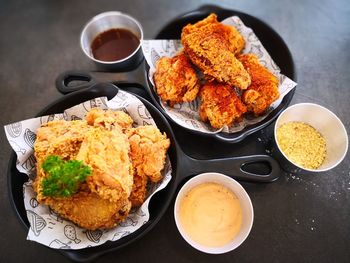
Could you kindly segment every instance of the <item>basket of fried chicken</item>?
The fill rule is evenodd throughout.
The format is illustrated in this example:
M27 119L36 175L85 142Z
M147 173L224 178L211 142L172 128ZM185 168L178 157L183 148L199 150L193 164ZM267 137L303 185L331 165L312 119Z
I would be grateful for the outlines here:
M165 187L171 179L171 165L166 153L171 143L166 134L159 130L143 103L130 93L119 90L117 95L109 101L104 97L85 102L67 110L63 113L30 119L5 126L6 134L11 145L17 153L17 168L20 172L28 174L30 179L24 186L24 202L30 227L28 234L29 239L53 248L68 249L77 249L100 245L108 241L115 241L134 232L149 220L150 216L148 208L149 201L155 193ZM22 132L17 136L13 136L16 127L20 127Z
M222 22L218 22L216 14L211 14L204 19L193 24L189 24L182 28L181 41L171 40L144 40L143 47L146 60L150 66L149 79L154 86L154 90L159 97L163 108L166 112L175 122L188 129L201 131L205 133L220 132L234 133L241 130L245 127L262 121L281 101L284 96L295 87L296 83L280 73L279 69L252 30L246 27L238 17L230 17Z

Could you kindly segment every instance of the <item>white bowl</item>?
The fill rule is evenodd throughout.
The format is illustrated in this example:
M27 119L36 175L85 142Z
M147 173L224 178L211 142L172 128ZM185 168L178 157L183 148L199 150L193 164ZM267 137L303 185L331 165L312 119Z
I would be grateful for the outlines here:
M274 132L275 140L279 150L288 161L297 167L307 171L316 172L321 172L329 170L337 166L344 158L347 152L348 146L348 138L346 130L343 124L335 114L326 108L316 104L310 103L300 103L289 107L280 114L276 121ZM288 122L293 122L291 121L303 122L312 126L326 139L326 151L327 151L325 160L321 166L317 169L308 169L300 166L289 159L282 151L276 138L277 130L280 126Z
M183 238L193 247L200 251L211 254L220 254L228 252L240 246L243 242L248 236L252 228L254 215L253 211L253 207L250 198L245 190L238 182L231 178L225 175L217 173L211 172L209 173L204 173L196 176L191 179L183 185L176 198L174 209L174 215L176 224L179 231ZM204 246L192 240L187 234L184 230L181 224L179 217L179 210L180 200L194 187L201 184L210 182L220 184L228 188L236 195L239 200L241 206L242 212L242 224L240 229L238 233L232 241L223 246L219 247L210 247Z

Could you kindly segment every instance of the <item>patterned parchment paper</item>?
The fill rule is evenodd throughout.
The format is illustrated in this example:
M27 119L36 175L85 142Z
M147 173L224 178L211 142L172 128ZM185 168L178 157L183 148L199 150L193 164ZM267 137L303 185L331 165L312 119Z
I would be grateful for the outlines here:
M30 180L23 185L24 203L30 226L27 239L34 241L53 248L66 249L79 249L89 247L97 246L104 243L109 240L114 241L119 239L137 230L145 223L149 220L149 212L148 208L149 202L153 194L165 187L171 179L171 166L168 158L163 172L164 178L160 183L148 185L148 191L149 195L144 203L139 209L131 211L126 220L113 229L107 230L99 230L91 231L83 229L62 218L47 206L39 204L35 197L37 197L33 190L32 181L35 175L35 159L33 153L33 148L36 137L36 130L42 124L56 119L75 120L82 119L91 108L98 107L105 109L122 110L128 113L134 121L134 126L147 125L156 125L148 111L141 101L129 93L119 90L118 94L109 101L104 97L94 99L75 106L65 111L61 114L50 115L26 120L10 124L4 127L7 138L10 144L17 155L17 168L20 172L28 175Z
M280 96L278 100L274 102L265 114L259 117L248 116L238 123L236 123L231 127L226 126L219 130L215 130L207 123L201 121L198 113L199 105L199 98L190 103L177 104L172 108L162 101L161 105L168 115L178 124L189 129L198 130L204 133L216 133L220 132L233 133L238 132L247 126L260 122L268 116L268 114L280 104L284 96L294 88L298 84L287 77L281 74L279 68L272 59L257 37L251 29L245 26L238 16L234 16L221 21L224 24L235 26L242 35L246 41L246 44L243 53L253 53L257 55L260 62L272 72L279 80L279 86ZM143 52L150 69L148 76L150 81L154 87L153 76L155 69L157 60L161 57L166 56L171 57L175 55L182 47L180 40L144 40L142 43Z

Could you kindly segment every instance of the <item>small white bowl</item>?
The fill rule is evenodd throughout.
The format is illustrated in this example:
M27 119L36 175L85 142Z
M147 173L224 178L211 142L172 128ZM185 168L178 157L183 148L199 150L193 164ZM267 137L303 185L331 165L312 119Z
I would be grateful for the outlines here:
M196 176L192 178L183 185L176 198L174 209L174 215L176 224L179 231L183 238L193 247L200 251L211 254L220 254L228 252L233 250L240 246L248 236L252 228L254 215L253 208L250 198L244 188L235 180L225 175L219 173L207 172ZM210 182L220 184L226 187L232 191L237 197L239 199L242 211L242 225L238 233L232 241L223 246L219 247L209 247L199 244L191 239L184 230L181 224L179 217L180 202L185 195L194 187L201 184Z
M326 108L316 104L310 103L300 103L289 107L280 114L276 121L274 131L275 141L279 150L286 159L295 166L304 170L314 172L321 172L329 170L337 166L344 158L347 152L348 146L348 138L346 130L343 124L335 114ZM324 163L317 169L308 169L300 166L290 160L282 151L277 140L277 129L284 124L292 121L303 122L312 126L326 139L326 157Z

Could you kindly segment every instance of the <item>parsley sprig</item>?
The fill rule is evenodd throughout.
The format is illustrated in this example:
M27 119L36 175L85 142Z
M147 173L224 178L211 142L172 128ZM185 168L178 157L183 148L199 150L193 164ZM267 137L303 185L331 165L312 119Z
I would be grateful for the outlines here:
M76 160L72 160L66 161L55 155L50 155L42 164L42 168L48 175L42 182L42 194L46 196L57 197L68 197L72 195L77 192L79 187L81 183L85 181L88 176L92 174L92 169L88 166L83 164L83 162Z

